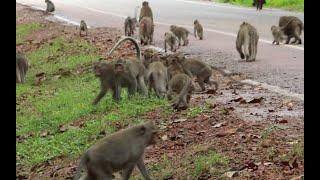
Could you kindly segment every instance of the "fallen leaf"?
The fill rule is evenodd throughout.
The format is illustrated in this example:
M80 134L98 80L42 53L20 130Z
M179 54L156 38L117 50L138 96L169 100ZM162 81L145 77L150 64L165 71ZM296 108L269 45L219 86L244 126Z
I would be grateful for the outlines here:
M200 135L206 132L207 131L202 130L204 131L200 131L195 134Z
M174 123L178 123L186 121L188 119L177 119L172 122Z
M216 92L216 90L214 89L208 89L206 92L206 94L215 94Z
M230 102L238 102L244 99L241 97L238 98L230 100Z
M261 103L261 101L265 98L261 97L259 98L255 98L249 101L248 103Z
M261 145L263 148L267 148L271 146L273 143L273 141L269 139L265 139L267 140L262 141Z
M225 126L226 124L226 122L221 122L223 123L218 123L211 127L218 128L222 126Z
M164 141L168 140L168 136L166 135L165 135L160 138Z
M303 180L304 179L304 175L299 175L301 176L294 177L289 180Z
M231 128L233 129L229 129L225 131L220 132L215 135L218 137L224 137L225 136L234 134L237 130L239 128Z
M265 162L264 165L267 166L274 164L271 162Z
M235 177L239 176L239 172L237 171L229 171L228 173L227 171L224 175L229 178Z
M284 119L283 119L278 122L280 123L288 123L288 120Z

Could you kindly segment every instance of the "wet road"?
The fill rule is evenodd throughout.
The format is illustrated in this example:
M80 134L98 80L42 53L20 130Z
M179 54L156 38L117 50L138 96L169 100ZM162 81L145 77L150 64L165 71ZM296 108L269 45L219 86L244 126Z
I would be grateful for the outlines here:
M285 15L292 15L297 16L304 22L304 14L278 10L265 9L259 13L253 8L245 8L229 5L194 1L174 0L149 0L150 6L152 7L156 24L155 31L155 45L159 47L163 47L163 43L162 38L165 31L168 31L169 24L176 24L185 26L192 32L192 24L194 19L199 19L205 30L205 36L203 41L196 40L194 37L189 37L190 41L190 46L181 48L183 51L200 56L209 63L219 66L226 66L228 70L246 74L249 78L259 82L267 83L274 86L278 86L291 92L302 94L304 93L304 49L303 45L286 46L271 46L272 36L270 30L271 25L278 24L279 17ZM128 15L133 16L135 6L141 6L142 0L137 1L131 0L54 0L56 10L55 14L71 20L78 22L82 19L86 20L89 26L105 26L122 28L124 19ZM235 36L242 21L246 21L257 27L260 37L258 50L257 61L248 63L239 60L239 56L235 48ZM45 9L45 3L37 0L17 0L16 2L39 7ZM302 39L304 43L303 34Z

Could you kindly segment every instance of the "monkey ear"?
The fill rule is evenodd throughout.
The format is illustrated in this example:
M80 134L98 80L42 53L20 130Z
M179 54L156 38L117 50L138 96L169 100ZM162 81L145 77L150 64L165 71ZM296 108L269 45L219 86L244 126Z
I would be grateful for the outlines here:
M143 125L140 129L140 133L141 135L145 134L146 130L146 127L144 126Z

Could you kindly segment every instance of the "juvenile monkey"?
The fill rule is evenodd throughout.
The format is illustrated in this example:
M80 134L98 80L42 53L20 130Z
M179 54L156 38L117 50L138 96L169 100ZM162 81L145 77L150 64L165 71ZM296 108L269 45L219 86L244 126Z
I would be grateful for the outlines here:
M169 79L167 96L169 100L171 100L173 95L177 96L176 97L172 106L174 109L183 110L188 108L191 95L194 89L193 85L192 80L188 75L184 73L184 69L183 68L176 60L173 60L168 68L168 75Z
M257 53L257 47L259 39L259 36L257 31L255 27L246 22L243 22L240 26L240 28L237 35L236 44L236 48L240 55L241 59L246 59L246 61L255 61Z
M150 67L149 66L149 64L151 64L153 62L160 61L160 56L159 58L158 52L157 52L153 49L150 48L146 49L143 53L143 63L146 68Z
M80 23L80 27L79 36L81 36L81 31L85 31L87 37L88 31L88 29L86 24L84 20L81 20Z
M203 27L202 26L197 19L194 21L194 35L197 39L197 34L199 38L201 40L203 40Z
M178 43L180 47L181 43L181 38L183 41L183 46L189 45L187 44L189 43L188 36L189 32L186 28L182 27L174 26L176 25L171 25L170 27L170 31L174 33L173 34L178 38L179 43Z
M109 56L123 41L129 40L134 43L137 53L137 60L130 60L118 59L108 63L97 63L94 67L94 71L96 76L100 78L101 86L101 91L95 99L93 103L94 105L98 103L102 97L106 94L108 89L111 89L113 92L113 99L118 102L121 97L121 87L127 87L129 96L133 95L138 89L143 95L147 96L148 94L144 79L145 72L145 68L140 59L141 55L140 52L140 48L136 40L130 37L124 37L118 41L108 54Z
M284 39L283 36L284 36L283 32L280 27L274 25L271 27L271 31L274 39L272 43L273 44L279 45L280 42Z
M19 53L16 53L16 83L25 83L25 80L26 74L28 70L29 66L28 62L26 58L23 54Z
M135 28L135 24L134 19L136 18L131 18L129 15L125 20L124 27L125 31L125 35L127 36L131 36L134 35Z
M175 63L179 65L185 74L186 74L190 77L196 76L198 83L201 88L202 91L205 91L205 83L210 85L214 85L216 91L218 88L218 83L215 81L211 81L210 78L212 74L212 67L207 64L196 58L190 58L186 59L183 54L178 54L178 55L170 57L172 62L170 64Z
M48 0L45 0L46 5L47 5L46 9L46 13L52 12L55 11L55 7L52 1Z
M151 179L146 169L143 159L145 148L151 145L156 143L157 130L154 124L150 121L143 124L138 125L119 131L100 140L86 151L82 156L75 177L74 175L74 180L78 180L80 178L82 169L85 169L86 173L81 179L84 180L112 180L112 174L115 172L121 171L122 179L127 180L129 179L133 170L136 165L140 171L145 180L151 180Z
M166 86L167 87L168 80L167 69L163 64L162 62L158 61L154 62L152 62L148 67L147 73L146 74L146 78L148 82L149 86L150 89L154 89L155 92L158 97L162 97L166 95L167 90Z
M170 49L172 52L176 52L177 46L176 48L176 43L178 39L177 38L172 32L165 32L164 37L164 48L166 53L167 51L167 44L169 45Z

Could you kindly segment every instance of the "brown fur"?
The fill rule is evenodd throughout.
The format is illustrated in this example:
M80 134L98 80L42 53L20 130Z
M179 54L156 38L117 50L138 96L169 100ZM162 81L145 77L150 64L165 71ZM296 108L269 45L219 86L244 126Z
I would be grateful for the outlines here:
M146 79L148 80L149 88L152 89L150 88L154 89L155 92L158 97L162 97L166 95L167 87L168 80L167 69L163 64L162 62L158 61L154 62L152 62L149 66L146 75Z
M176 52L177 46L176 48L177 41L177 37L171 32L166 32L164 35L164 48L166 53L167 51L167 44L169 45L170 49L172 52Z
M99 94L94 101L93 104L97 104L100 100L107 92L108 88L113 90L113 99L118 102L121 96L121 87L127 87L129 96L133 95L137 90L141 91L143 95L147 96L148 92L145 83L144 78L145 72L145 68L141 61L140 56L140 48L136 40L130 37L126 37L119 40L114 47L110 50L109 55L124 41L129 40L133 42L136 48L137 52L137 60L130 60L118 59L108 63L96 64L94 67L94 69L96 76L100 77L101 85L101 90Z
M48 0L45 0L46 6L47 4L46 9L46 13L53 12L55 11L55 7L52 1Z
M182 27L174 26L176 25L171 25L170 27L170 31L174 33L173 34L178 38L178 43L180 47L181 43L181 38L183 41L183 46L185 46L189 44L188 36L189 32L186 28Z
M28 62L26 58L23 54L19 53L16 53L16 83L25 83L25 80L26 74L28 70L29 66Z
M240 26L240 28L237 35L236 44L236 48L240 55L241 59L246 59L246 61L255 61L257 53L257 47L259 39L259 36L257 31L255 27L246 22L243 22Z
M287 36L288 36L286 43L287 44L290 42L291 38L295 38L294 42L291 43L295 43L297 42L298 44L302 44L302 41L300 37L303 29L304 29L304 27L302 21L297 17L293 16L281 16L279 20L279 27L283 29L283 33Z
M79 36L81 36L81 31L85 31L87 37L88 33L88 29L86 24L84 20L81 20L80 22L80 26L79 30L80 28Z
M125 31L125 35L127 36L131 36L134 35L135 27L136 26L135 21L136 23L135 18L131 18L129 15L125 20L124 27Z
M199 38L201 40L203 40L203 28L201 24L200 24L198 20L195 20L194 23L194 35L197 39L197 34Z
M151 18L147 17L143 17L140 22L139 27L139 33L141 44L142 45L146 45L151 44L153 40L154 26L152 21Z
M149 122L122 130L119 131L100 140L86 151L81 158L79 166L76 174L74 180L79 180L81 170L84 168L87 172L82 179L89 180L112 180L112 172L122 171L122 178L128 180L133 170L136 165L145 179L150 180L151 179L145 167L143 159L143 155L146 147L155 143L156 136L157 132L155 125L150 121Z
M142 4L142 7L140 11L139 22L141 21L143 17L147 17L151 18L152 23L153 25L153 14L148 2L146 1L145 0Z

